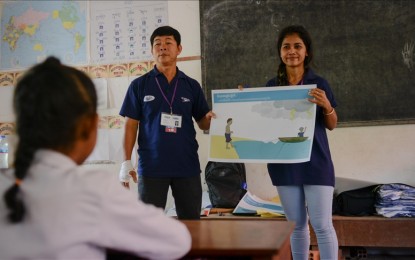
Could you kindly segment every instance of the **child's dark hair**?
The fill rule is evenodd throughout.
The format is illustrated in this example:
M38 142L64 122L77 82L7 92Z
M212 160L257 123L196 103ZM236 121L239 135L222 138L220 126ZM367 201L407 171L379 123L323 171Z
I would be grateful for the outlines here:
M293 25L283 28L279 34L277 43L278 53L280 60L278 71L277 81L279 86L289 85L288 79L286 73L286 66L283 62L281 56L281 49L284 38L288 35L297 34L303 41L307 51L307 55L304 61L304 66L306 71L310 67L313 57L313 50L312 41L310 36L308 32L303 26L299 25Z
M63 151L71 149L76 137L77 124L81 118L96 115L97 95L93 82L85 73L74 68L62 65L59 60L53 57L49 57L43 63L39 64L28 70L18 82L14 94L13 104L16 117L16 132L18 139L14 163L16 182L5 192L4 197L6 205L9 210L8 219L11 223L17 223L23 221L25 214L25 206L20 192L20 186L25 177L34 157L35 152L40 149L58 149Z
M155 29L150 38L151 46L153 46L154 41L155 37L160 36L173 36L178 45L182 44L181 43L181 37L179 32L175 29L169 26L162 26Z

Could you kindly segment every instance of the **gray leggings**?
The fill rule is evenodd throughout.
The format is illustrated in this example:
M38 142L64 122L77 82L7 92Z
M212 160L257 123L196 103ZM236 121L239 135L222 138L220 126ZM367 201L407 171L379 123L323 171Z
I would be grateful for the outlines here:
M316 235L321 260L338 260L338 240L332 222L332 206L333 192L334 188L330 186L310 185L304 185L302 186L277 186L277 190L287 219L291 221L295 222L295 228L290 238L292 254L294 260L305 260L309 259L310 235L308 223L308 217Z

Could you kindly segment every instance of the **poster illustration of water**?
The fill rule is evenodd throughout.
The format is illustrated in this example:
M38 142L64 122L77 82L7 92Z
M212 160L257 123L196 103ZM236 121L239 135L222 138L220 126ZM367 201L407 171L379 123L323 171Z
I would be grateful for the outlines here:
M275 163L297 163L309 161L312 147L314 133L316 110L316 105L308 101L308 91L317 85L303 85L301 86L267 87L223 90L212 90L212 109L216 116L212 121L209 133L209 161L232 162Z

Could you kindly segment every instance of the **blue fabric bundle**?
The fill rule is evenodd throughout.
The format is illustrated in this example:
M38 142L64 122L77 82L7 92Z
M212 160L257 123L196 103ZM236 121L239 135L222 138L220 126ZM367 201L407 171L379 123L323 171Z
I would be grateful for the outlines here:
M396 217L415 217L415 187L406 184L396 183L386 184L381 185L377 192L377 197L375 205L376 212L380 215L391 218Z

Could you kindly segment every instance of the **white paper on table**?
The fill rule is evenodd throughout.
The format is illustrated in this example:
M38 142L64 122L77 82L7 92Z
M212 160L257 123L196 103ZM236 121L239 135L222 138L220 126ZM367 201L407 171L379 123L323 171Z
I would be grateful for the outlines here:
M233 213L240 214L246 214L257 213L258 210L262 210L273 213L284 214L284 212L281 204L270 201L265 201L254 195L249 191L247 191L243 198L240 201L234 210Z

